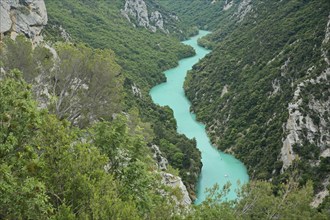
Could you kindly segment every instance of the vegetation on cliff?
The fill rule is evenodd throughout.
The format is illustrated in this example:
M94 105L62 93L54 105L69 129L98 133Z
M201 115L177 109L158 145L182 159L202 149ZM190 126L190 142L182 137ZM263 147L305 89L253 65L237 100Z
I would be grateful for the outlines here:
M49 17L49 25L46 29L49 37L58 40L60 35L58 27L61 26L71 35L72 41L85 43L94 48L110 49L114 51L116 55L115 60L122 68L121 72L126 93L123 106L124 111L129 112L131 108L137 108L143 120L151 123L155 136L153 143L158 145L168 159L171 165L179 170L184 181L189 187L192 194L201 167L200 158L200 154L196 147L195 143L184 136L176 134L176 124L170 109L166 108L160 108L153 104L151 99L148 94L151 87L164 80L163 71L177 65L178 60L184 57L191 56L195 51L190 47L180 44L179 40L171 35L167 35L159 31L154 33L142 27L134 28L120 12L124 7L124 1L84 1L66 0L64 1L46 1ZM132 87L136 87L140 93L137 95L133 93ZM183 158L190 158L190 160L184 162ZM177 157L181 155L184 157Z
M231 7L229 1L204 1L171 0L148 1L152 5L160 4L181 16L183 24L212 29L214 33L199 43L213 48L213 52L192 69L185 87L199 119L206 123L215 143L222 149L234 153L247 165L253 180L239 191L237 201L222 201L223 195L227 192L228 186L219 193L217 186L209 190L209 197L200 205L187 208L176 203L182 196L178 190L164 185L149 145L157 144L172 166L172 172L180 174L192 194L200 167L200 155L194 141L176 133L176 125L170 109L154 106L147 94L151 86L163 80L162 71L175 65L178 59L193 54L191 49L180 44L175 37L161 33L152 33L142 28L132 28L131 24L120 15L123 1L83 1L67 0L62 1L46 1L50 22L47 32L48 40L52 42L52 48L40 46L33 48L30 42L20 35L15 41L6 38L0 46L0 219L329 219L330 213L328 196L317 210L311 207L314 193L322 190L329 173L329 157L321 157L320 145L327 137L312 136L313 144L306 139L293 145L293 150L299 157L285 170L280 160L280 150L288 131L283 132L283 124L288 122L289 113L287 108L299 87L303 97L301 111L305 119L319 126L330 117L327 111L320 114L307 107L314 103L326 103L329 98L328 81L318 77L329 66L327 62L329 42L324 40L330 4L326 1L269 1L257 2L250 8L251 1L234 1ZM61 39L60 25L71 34L72 43L55 42ZM248 10L237 14L240 2ZM304 126L303 137L310 135Z
M330 169L328 165L329 157L326 153L329 148L330 139L329 126L330 120L328 112L330 101L328 56L329 52L329 17L330 3L326 1L266 1L258 2L245 0L241 1L194 1L189 5L185 0L173 1L169 0L160 0L163 4L194 25L214 31L211 35L199 42L214 49L211 53L189 72L185 86L186 92L193 105L193 111L197 113L197 118L205 123L213 141L220 149L234 154L246 164L252 179L272 180L275 185L286 182L290 176L295 176L297 181L304 185L308 180L313 180L315 193L327 190ZM195 16L193 10L206 16ZM197 10L196 5L201 5Z

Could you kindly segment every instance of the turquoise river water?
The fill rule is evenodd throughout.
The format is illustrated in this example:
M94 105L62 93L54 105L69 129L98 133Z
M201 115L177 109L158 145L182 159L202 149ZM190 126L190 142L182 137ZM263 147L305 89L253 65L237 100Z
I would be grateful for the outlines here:
M197 188L197 199L194 204L200 204L206 198L205 189L210 188L217 183L222 188L227 182L231 182L231 189L226 198L229 199L235 199L236 197L235 189L239 186L238 181L242 184L248 182L249 178L245 166L238 160L232 156L219 151L212 146L206 132L204 125L196 120L195 114L190 112L190 106L191 104L185 95L183 85L187 71L203 57L211 51L201 47L197 43L198 38L202 37L210 33L206 31L200 31L198 35L186 41L183 41L184 44L192 46L196 50L196 55L192 57L183 59L179 61L179 65L175 68L165 71L167 82L158 85L152 88L150 92L153 102L162 106L168 106L173 110L175 118L177 122L177 129L178 133L185 134L189 139L195 138L197 142L197 146L202 154L202 161L203 165Z

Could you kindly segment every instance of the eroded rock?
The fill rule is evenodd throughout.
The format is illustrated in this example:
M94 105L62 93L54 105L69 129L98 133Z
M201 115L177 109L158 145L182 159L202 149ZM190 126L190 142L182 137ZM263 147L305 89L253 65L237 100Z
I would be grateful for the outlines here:
M1 13L0 18L1 19L0 26L0 30L1 34L10 35L13 39L19 34L23 34L29 38L34 42L38 42L42 41L41 31L46 24L48 20L46 8L45 4L43 0L2 0L0 3L0 9Z
M162 14L158 11L150 11L147 6L146 2L143 0L126 0L125 4L124 9L121 10L121 14L131 23L132 23L134 27L138 26L146 28L155 33L158 29L165 33L168 33L168 31L164 26L164 19Z

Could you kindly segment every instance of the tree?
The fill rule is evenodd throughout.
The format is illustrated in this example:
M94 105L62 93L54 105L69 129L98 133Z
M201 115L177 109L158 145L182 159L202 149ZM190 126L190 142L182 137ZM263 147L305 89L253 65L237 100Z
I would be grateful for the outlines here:
M56 67L52 74L51 86L52 90L52 94L55 99L54 105L51 111L57 115L61 119L65 118L74 123L79 117L79 124L83 126L101 117L107 118L120 109L119 101L122 97L122 81L117 77L120 71L120 67L114 62L114 55L112 51L108 50L95 50L87 47L81 44L75 46L67 44L57 44L56 49L58 53L58 57Z
M233 201L223 201L224 196L228 193L228 184L220 191L218 186L214 186L212 189L208 190L208 195L205 201L201 204L193 208L195 209L188 217L188 219L328 219L325 213L318 212L318 211L310 206L313 196L312 182L308 182L305 187L298 187L297 183L291 181L286 184L283 184L281 188L275 192L274 186L272 183L263 181L252 181L241 189L238 193L238 198Z
M36 103L33 101L29 85L24 82L22 75L18 70L14 70L6 74L1 74L0 87L0 195L0 201L1 205L0 210L0 218L9 219L19 218L24 219L35 219L46 218L52 211L52 206L46 193L46 185L36 177L36 173L41 169L42 163L39 159L37 153L37 149L31 145L31 138L36 134L36 130L40 123L40 114L36 107Z
M15 69L19 69L23 74L24 79L28 82L31 83L36 80L37 77L41 78L48 74L53 66L53 55L50 50L45 47L39 45L34 48L33 49L32 44L24 35L18 35L15 40L9 38L5 38L4 42L3 47L0 51L0 61L2 61L3 65L5 71L9 71Z

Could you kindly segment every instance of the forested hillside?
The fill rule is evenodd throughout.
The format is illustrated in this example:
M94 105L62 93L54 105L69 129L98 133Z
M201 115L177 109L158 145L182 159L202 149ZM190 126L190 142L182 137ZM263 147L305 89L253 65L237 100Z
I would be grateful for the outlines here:
M177 39L165 34L161 31L153 32L143 27L134 28L132 24L119 12L124 9L125 1L118 0L110 1L91 1L87 0L83 1L72 0L54 1L45 1L48 8L48 12L49 20L47 29L50 38L55 37L60 40L61 34L59 27L64 28L75 42L83 42L94 48L111 48L116 54L118 63L122 66L126 73L146 91L152 86L164 80L164 76L161 72L177 65L177 59L192 55L194 53L192 49L179 43Z
M148 28L147 24L140 26L136 25L133 17L129 22L123 14L125 7L125 1L86 1L66 0L64 1L45 1L48 8L49 24L46 29L46 35L49 39L63 40L63 28L65 33L69 33L70 41L86 43L93 48L111 49L116 53L115 60L121 67L120 75L123 80L123 84L125 92L124 98L121 102L122 108L125 112L130 112L132 108L139 112L144 121L151 122L152 129L155 137L150 144L154 144L158 145L172 166L180 170L180 174L192 194L196 183L201 166L200 161L200 154L196 148L195 143L184 136L176 134L176 125L170 110L157 107L153 104L148 94L150 88L165 79L161 71L176 66L179 59L194 54L193 48L180 44L174 33L173 36L158 29L154 32ZM143 8L147 5L139 5L132 9L141 10L139 14L150 13L157 6L148 1L148 8ZM174 26L178 29L176 20L170 19L162 28L174 32ZM168 13L160 8L157 9L164 14L164 23ZM99 13L94 13L96 9Z
M57 0L2 0L0 6L0 219L238 219L330 219L329 187L330 171L329 93L330 3L326 0L308 1L194 0ZM216 185L208 191L208 198L199 205L192 205L201 164L201 154L196 147L196 141L178 134L171 108L153 105L148 93L151 87L164 80L162 71L176 65L179 59L193 55L193 49L178 42L200 28L212 30L212 34L201 40L200 44L214 49L209 55L198 63L188 75L185 88L198 118L205 123L213 141L220 149L234 154L247 165L252 181L238 190L236 199L229 201L224 199L230 187L226 185L221 189Z
M312 187L310 183L302 188L291 182L278 189L278 196L274 196L271 184L266 182L255 182L243 188L238 199L230 202L220 202L227 189L219 195L216 187L210 191L210 197L199 206L193 206L188 209L178 204L178 200L182 196L177 189L165 186L152 158L150 150L146 145L145 138L148 134L147 130L140 130L144 123L138 122L132 125L125 116L119 116L110 122L99 122L83 130L76 127L72 127L68 121L59 119L45 110L38 110L31 91L31 86L23 80L21 72L15 70L5 73L1 72L0 89L0 131L1 135L0 156L0 198L0 219L159 219L259 219L270 218L290 219L294 218L301 219L307 218L326 219L328 213L315 210L309 205L312 199Z
M276 185L284 182L293 175L300 184L313 179L315 192L323 198L327 195L329 184L330 119L328 110L330 106L329 59L329 23L330 1L324 1L208 1L194 1L190 5L184 0L175 1L159 0L166 6L177 12L179 16L183 14L191 23L202 28L209 28L214 31L208 38L200 41L201 44L213 47L213 52L193 69L188 76L185 86L186 92L193 104L193 109L197 114L198 119L206 123L213 141L220 149L234 154L246 164L252 178L270 180ZM189 12L193 7L197 14L205 14L196 18L194 13ZM199 9L194 8L199 4Z

